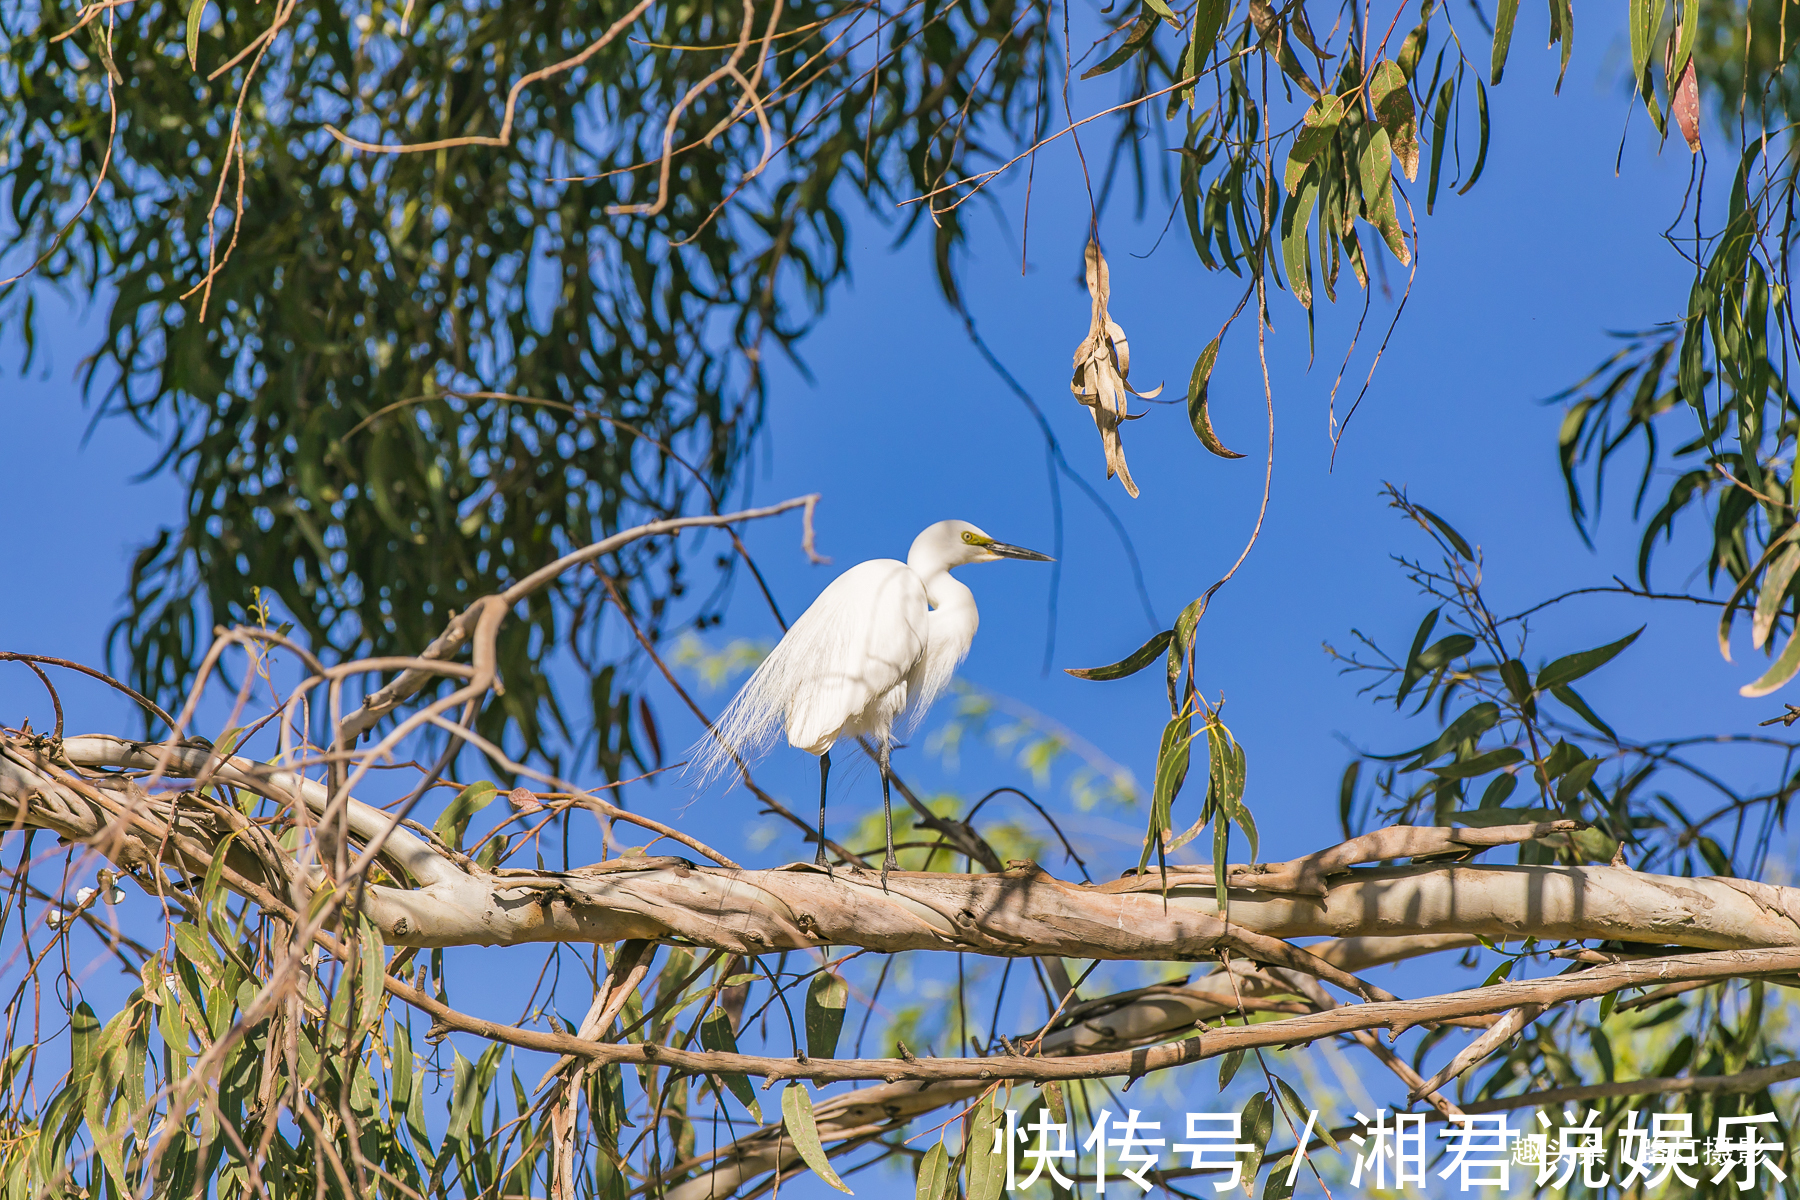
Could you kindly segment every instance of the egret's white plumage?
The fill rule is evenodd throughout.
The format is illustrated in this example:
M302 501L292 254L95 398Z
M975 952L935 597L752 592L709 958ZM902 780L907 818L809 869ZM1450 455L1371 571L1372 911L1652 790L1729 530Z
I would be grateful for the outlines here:
M980 621L972 592L949 573L954 567L1009 558L1047 560L1046 556L998 542L968 522L950 520L931 525L914 540L906 562L882 558L857 564L835 579L791 627L691 755L702 778L714 776L736 757L747 758L767 747L780 727L791 745L821 758L821 827L825 773L829 771L829 751L839 739L869 737L881 762L885 805L888 787L887 760L896 727L914 727L968 652ZM890 822L888 865L893 865Z

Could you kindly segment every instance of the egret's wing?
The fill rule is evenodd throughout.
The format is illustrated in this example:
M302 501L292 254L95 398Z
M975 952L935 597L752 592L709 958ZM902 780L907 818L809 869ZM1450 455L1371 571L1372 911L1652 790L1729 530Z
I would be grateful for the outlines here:
M896 712L905 697L888 698L924 653L928 605L919 579L903 562L875 559L853 567L835 579L791 627L690 756L703 779L730 765L734 755L747 756L765 747L778 727L784 727L791 745L821 754L847 723L887 700Z
M783 648L792 640L793 662L787 664L785 726L789 743L811 753L823 753L847 726L858 726L856 732L885 733L886 725L905 703L904 691L895 696L925 652L928 604L920 579L903 562L877 560L859 565L836 580L803 615L783 641Z

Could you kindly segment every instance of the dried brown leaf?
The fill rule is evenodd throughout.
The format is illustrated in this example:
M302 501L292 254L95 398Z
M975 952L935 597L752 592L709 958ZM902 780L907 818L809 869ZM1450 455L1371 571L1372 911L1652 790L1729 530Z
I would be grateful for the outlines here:
M1090 329L1075 351L1071 391L1089 410L1101 435L1109 479L1116 474L1131 497L1140 494L1126 463L1120 433L1121 423L1144 415L1128 411L1128 397L1153 398L1162 392L1161 385L1147 392L1138 392L1128 383L1129 345L1124 330L1109 316L1110 284L1109 271L1096 239L1090 238L1085 249L1086 280L1091 302Z

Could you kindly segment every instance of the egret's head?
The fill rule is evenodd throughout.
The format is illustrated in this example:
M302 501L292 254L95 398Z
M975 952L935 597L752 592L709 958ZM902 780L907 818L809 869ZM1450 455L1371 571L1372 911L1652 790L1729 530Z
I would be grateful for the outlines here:
M958 520L945 520L929 526L914 540L907 560L916 570L945 569L968 564L998 561L1007 558L1037 561L1053 561L1048 555L998 541L971 523Z

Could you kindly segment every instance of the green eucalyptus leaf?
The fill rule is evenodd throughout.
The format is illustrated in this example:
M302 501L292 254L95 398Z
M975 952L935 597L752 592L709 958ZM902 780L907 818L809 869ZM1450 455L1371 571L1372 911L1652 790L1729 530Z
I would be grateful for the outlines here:
M1444 779L1462 779L1473 778L1522 761L1526 755L1516 747L1507 746L1440 767L1427 768L1433 773Z
M460 850L463 835L471 819L495 800L498 794L496 785L489 781L480 781L464 788L446 807L434 824L433 831L445 843Z
M1465 195L1475 186L1484 169L1489 145L1490 125L1486 84L1477 74L1477 111L1479 139L1475 164L1467 180L1458 191L1458 195ZM1510 4L1516 12L1517 0L1501 0L1502 11Z
M1201 352L1191 373L1187 399L1187 405L1190 422L1202 445L1213 454L1229 459L1246 457L1223 446L1213 429L1208 408L1209 383L1220 345L1220 339L1216 336Z
M919 1164L915 1194L916 1200L954 1200L954 1186L950 1155L945 1145L941 1141L926 1152Z
M844 980L834 973L822 972L815 976L808 989L805 1005L805 1023L809 1057L830 1059L834 1057L845 1015L847 1000L847 986Z
M1617 641L1595 649L1565 656L1552 661L1538 672L1537 687L1546 690L1573 682L1608 662L1637 639L1644 629L1641 625L1638 630Z
M1767 641L1794 577L1796 568L1800 568L1800 546L1789 541L1770 564L1763 579L1754 613L1752 645L1760 649Z
M1149 42L1156 28L1159 18L1156 12L1148 11L1139 16L1128 33L1124 42L1097 65L1082 74L1081 79L1090 79L1117 69L1130 59Z
M1579 715L1590 725L1616 742L1618 738L1614 730L1596 714L1582 697L1572 688L1564 684L1556 684L1548 689L1553 696Z
M978 1097L967 1126L968 1132L964 1149L967 1177L966 1200L997 1200L1005 1190L1007 1154L995 1152L1002 1129L1003 1115L997 1108L1000 1099L998 1091Z
M1383 60L1377 64L1370 85L1370 95L1379 121L1388 134L1392 148L1408 180L1416 179L1419 161L1416 117L1412 97L1407 84L1408 74L1399 63ZM1473 557L1465 552L1464 557Z
M854 1194L834 1170L823 1148L814 1117L810 1096L802 1082L791 1082L783 1089L782 1100L783 1123L791 1140L809 1168L830 1186L846 1194Z
M720 1007L714 1006L700 1022L700 1036L703 1047L709 1051L733 1054L738 1053L738 1047L728 1014ZM754 1089L746 1075L740 1072L720 1072L719 1078L759 1125L763 1119ZM826 1053L819 1057L831 1057Z
M1491 64L1491 83L1497 86L1502 79L1519 7L1519 0L1499 0L1494 25Z
M1453 80L1445 80L1438 92L1432 115L1433 129L1428 180L1427 203L1427 214L1431 215L1434 210L1440 176L1441 165L1449 134L1449 120L1453 108L1454 84Z
M1404 772L1414 771L1452 751L1463 741L1476 741L1499 722L1500 714L1499 706L1492 701L1484 701L1471 707L1452 721L1437 738L1421 747L1395 755L1369 756L1380 761L1393 761L1411 757L1413 761L1400 769Z
M1800 631L1791 636L1787 644L1768 670L1754 682L1739 688L1740 695L1750 698L1757 698L1769 694L1788 683L1800 669Z
M1226 1088L1242 1064L1246 1055L1246 1050L1238 1049L1229 1052L1221 1057L1218 1076L1219 1088L1221 1092Z
M1168 645L1174 634L1174 630L1167 630L1155 635L1142 646L1124 659L1106 666L1081 669L1065 669L1065 673L1080 679L1107 681L1128 677L1147 667Z

